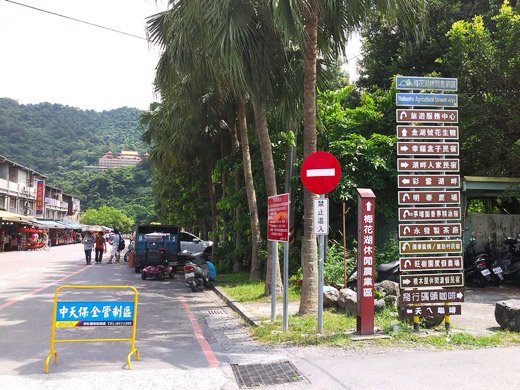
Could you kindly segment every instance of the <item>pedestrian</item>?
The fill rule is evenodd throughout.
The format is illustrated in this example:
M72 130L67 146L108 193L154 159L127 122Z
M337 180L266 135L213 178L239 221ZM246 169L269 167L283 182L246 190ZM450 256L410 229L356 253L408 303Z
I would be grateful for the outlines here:
M23 236L22 235L19 231L16 235L16 241L17 251L21 251L22 249Z
M95 263L97 264L101 264L102 262L103 253L107 251L106 241L103 235L103 232L99 232L95 239Z
M108 264L112 263L112 259L115 258L115 263L120 263L120 242L124 240L123 239L117 229L115 229L113 233L114 233L112 237L111 243L112 245L111 255L109 261L107 262Z
M92 251L94 244L94 238L93 238L91 233L87 232L86 236L82 240L84 247L86 262L87 266L91 264L91 257Z
M4 252L5 243L6 237L5 232L2 230L0 230L0 252Z

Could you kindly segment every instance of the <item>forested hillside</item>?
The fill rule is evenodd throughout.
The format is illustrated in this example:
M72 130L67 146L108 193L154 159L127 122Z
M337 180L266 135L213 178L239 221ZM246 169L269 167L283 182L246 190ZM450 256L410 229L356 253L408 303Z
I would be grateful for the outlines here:
M142 127L139 123L140 111L134 108L119 108L114 110L99 112L55 104L46 103L23 105L11 99L0 98L0 154L47 176L47 182L80 199L83 209L108 205L122 209L138 223L151 221L155 219L152 194L152 174L150 166L146 161L138 166L100 172L83 168L87 165L96 164L99 157L108 151L136 150L142 153L146 151L146 145L141 141Z

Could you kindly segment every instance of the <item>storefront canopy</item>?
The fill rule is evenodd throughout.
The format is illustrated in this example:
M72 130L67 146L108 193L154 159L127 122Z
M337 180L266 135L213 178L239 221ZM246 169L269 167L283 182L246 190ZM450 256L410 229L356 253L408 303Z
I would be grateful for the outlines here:
M35 222L34 220L34 225L38 226L40 228L61 229L66 229L65 225L62 224L56 221L44 220L36 220Z
M6 210L0 210L0 220L12 222L21 222L23 223L32 222L36 219L33 217L27 216L13 213L5 211Z

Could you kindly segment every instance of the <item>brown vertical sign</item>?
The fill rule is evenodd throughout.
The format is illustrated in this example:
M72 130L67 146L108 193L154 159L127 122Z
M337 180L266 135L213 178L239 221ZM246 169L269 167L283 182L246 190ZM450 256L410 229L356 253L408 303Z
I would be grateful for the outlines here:
M454 287L463 287L461 235L461 226L460 191L459 158L452 158L459 155L458 127L452 125L458 123L458 111L453 109L445 110L448 95L424 93L438 91L456 91L458 83L455 78L444 78L397 76L396 83L397 89L420 90L422 93L397 93L397 106L403 106L408 101L421 102L419 110L412 107L396 110L397 122L408 124L397 126L398 156L403 157L398 159L398 188L404 190L399 192L399 221L406 223L399 225L400 269L400 286L404 293L417 298L401 300L401 311L407 315L414 316L414 327L418 328L418 316L445 315L446 329L449 329L449 315L460 314L460 307L432 306L431 303L446 305L456 299L448 298L451 290L455 296ZM450 108L457 107L457 94L452 96ZM440 290L428 290L429 295L419 293L426 287ZM457 288L457 299L462 299L462 292ZM428 302L430 306L420 306ZM443 270L450 273L438 273ZM417 89L413 86L424 86Z
M371 189L357 189L358 195L358 236L357 287L357 332L361 335L370 335L374 334L374 267L375 245L375 196Z

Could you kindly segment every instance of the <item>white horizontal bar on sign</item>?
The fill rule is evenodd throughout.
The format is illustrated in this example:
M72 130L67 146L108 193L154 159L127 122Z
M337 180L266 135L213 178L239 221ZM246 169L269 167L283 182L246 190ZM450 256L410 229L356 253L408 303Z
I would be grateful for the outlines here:
M308 169L307 172L307 177L314 177L331 176L335 176L335 169L333 168L326 168L324 169Z

